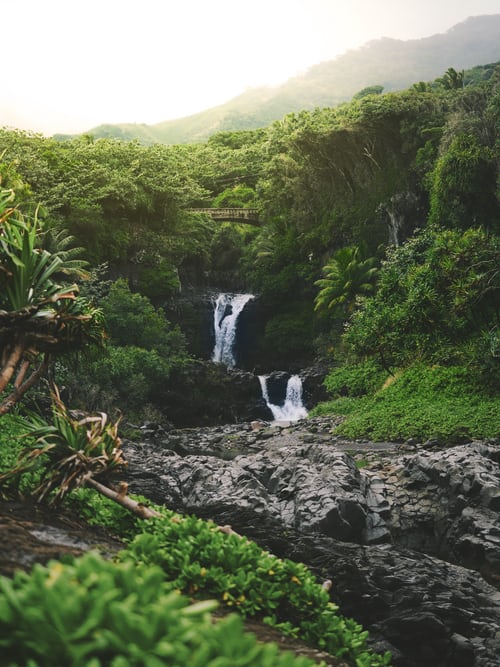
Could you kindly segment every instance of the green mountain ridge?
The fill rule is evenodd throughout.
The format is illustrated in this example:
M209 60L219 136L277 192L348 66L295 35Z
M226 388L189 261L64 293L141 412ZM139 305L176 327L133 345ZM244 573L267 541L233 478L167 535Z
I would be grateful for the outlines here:
M425 38L404 41L390 38L382 38L372 41L357 49L351 50L333 60L314 65L305 73L290 79L280 86L252 88L223 104L186 117L153 124L104 124L87 131L96 138L110 137L126 140L136 140L146 144L156 143L173 144L204 141L218 131L234 131L264 127L290 113L322 107L336 106L349 100L363 88L375 85L383 86L384 92L402 90L419 81L430 81L441 75L450 67L460 70L500 60L500 14L471 17L446 32ZM68 135L55 135L58 139L68 138Z

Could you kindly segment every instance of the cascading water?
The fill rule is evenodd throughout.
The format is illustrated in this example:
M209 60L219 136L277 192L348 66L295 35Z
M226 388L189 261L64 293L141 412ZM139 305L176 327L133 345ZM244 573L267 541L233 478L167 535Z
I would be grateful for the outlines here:
M212 357L212 361L224 364L232 369L236 364L234 353L234 346L236 337L237 321L240 314L247 302L255 296L251 294L234 294L222 293L216 298L214 309L214 321L215 343Z
M277 405L270 402L267 384L267 380L269 376L259 376L262 391L262 395L273 415L275 421L295 421L307 417L307 411L302 402L302 381L298 375L292 375L288 380L286 390L285 399L283 405Z

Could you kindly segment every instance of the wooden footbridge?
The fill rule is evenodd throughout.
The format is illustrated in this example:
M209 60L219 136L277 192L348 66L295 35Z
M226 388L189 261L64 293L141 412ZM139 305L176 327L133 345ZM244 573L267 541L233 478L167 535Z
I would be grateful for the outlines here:
M215 220L223 222L231 222L247 224L255 226L260 226L258 209L254 208L188 208L189 212L209 215Z

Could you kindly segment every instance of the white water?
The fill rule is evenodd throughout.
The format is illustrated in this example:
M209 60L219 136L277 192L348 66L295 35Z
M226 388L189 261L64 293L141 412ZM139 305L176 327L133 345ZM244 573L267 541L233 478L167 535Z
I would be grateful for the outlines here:
M267 385L267 380L268 376L259 376L262 391L262 395L273 415L275 421L295 421L307 417L307 411L302 402L302 381L298 375L292 375L289 379L287 385L285 401L283 405L277 405L270 403Z
M214 309L214 320L215 342L212 358L213 362L223 363L227 366L233 368L236 363L234 352L234 345L236 337L237 321L240 314L247 302L255 296L251 294L235 294L221 293L217 298Z

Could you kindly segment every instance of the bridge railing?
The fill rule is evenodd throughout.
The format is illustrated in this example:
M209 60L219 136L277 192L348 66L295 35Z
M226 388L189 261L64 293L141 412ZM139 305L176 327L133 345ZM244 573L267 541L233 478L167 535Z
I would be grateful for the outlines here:
M252 224L259 224L259 212L257 208L207 208L191 208L187 210L191 212L210 215L215 220L239 222L244 222Z

